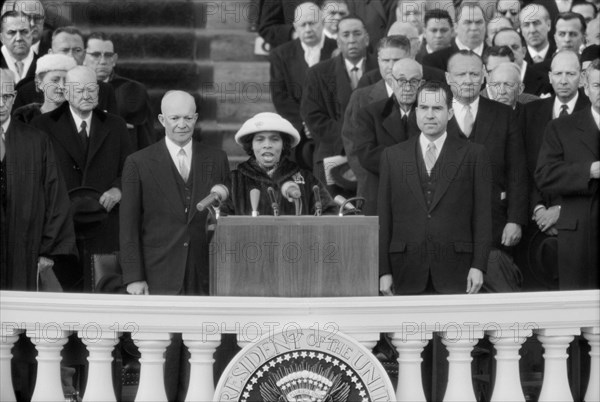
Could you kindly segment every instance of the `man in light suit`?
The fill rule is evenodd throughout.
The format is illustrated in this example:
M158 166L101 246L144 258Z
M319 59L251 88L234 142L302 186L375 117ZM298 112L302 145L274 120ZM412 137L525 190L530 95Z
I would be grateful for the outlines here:
M208 237L206 231L207 211L198 212L196 204L209 194L214 184L227 184L229 172L227 157L223 151L209 148L192 139L198 116L193 96L181 91L169 91L162 99L160 121L165 128L166 138L130 156L126 161L123 173L123 199L120 218L121 265L123 272L123 282L127 287L127 292L134 295L152 294L165 295L209 295L208 247ZM176 335L166 352L165 371L169 373L165 385L168 400L183 400L187 391L189 378L188 353L182 342L181 335Z
M598 258L600 174L600 59L597 58L587 69L585 90L591 101L592 107L552 121L547 127L539 155L535 176L538 187L545 193L561 197L561 205L560 216L555 225L558 241L558 258L559 290L599 289ZM547 222L541 222L542 227Z
M425 83L417 94L417 121L422 134L384 150L381 157L378 211L380 218L380 291L386 295L428 294L437 293L478 293L483 283L483 274L486 270L491 238L491 171L490 162L484 147L450 135L447 131L447 125L452 116L452 94L449 88L436 83Z

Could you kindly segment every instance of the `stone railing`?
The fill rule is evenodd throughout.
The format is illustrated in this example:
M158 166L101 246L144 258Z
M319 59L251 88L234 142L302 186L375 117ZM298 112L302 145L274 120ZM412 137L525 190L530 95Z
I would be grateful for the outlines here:
M121 332L130 332L141 354L141 374L136 401L166 400L163 382L163 354L173 333L180 333L191 354L191 378L187 401L208 401L214 399L213 354L220 341L221 333L236 333L240 346L248 346L266 334L281 331L301 331L335 330L352 337L368 348L373 348L381 332L393 334L393 342L399 353L399 376L396 399L402 401L425 400L421 379L421 352L434 333L438 333L449 353L449 377L444 401L475 401L471 373L471 352L477 341L487 335L496 350L496 366L492 401L525 401L519 374L519 350L528 337L536 335L544 349L544 376L539 401L572 401L567 368L567 348L576 335L582 335L591 345L590 381L585 396L586 401L600 401L600 291L562 292L403 297L331 298L284 298L182 297L0 292L0 318L2 327L0 357L0 401L15 400L10 373L11 347L24 330L38 350L37 379L33 401L58 401L63 399L60 374L61 349L74 331L87 347L89 368L84 401L115 401L111 375L112 351Z

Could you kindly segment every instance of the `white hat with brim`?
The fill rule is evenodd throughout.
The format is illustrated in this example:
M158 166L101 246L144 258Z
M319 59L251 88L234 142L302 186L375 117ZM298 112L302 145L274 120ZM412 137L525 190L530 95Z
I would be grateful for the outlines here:
M62 54L47 54L37 59L36 68L36 75L47 72L52 71L68 71L73 68L77 66L76 61L72 57Z
M246 136L252 135L261 132L278 132L289 135L292 140L291 144L292 148L298 145L300 141L300 135L290 122L279 115L275 113L268 112L264 112L256 115L244 123L235 136L235 140L238 144L242 145L241 139Z

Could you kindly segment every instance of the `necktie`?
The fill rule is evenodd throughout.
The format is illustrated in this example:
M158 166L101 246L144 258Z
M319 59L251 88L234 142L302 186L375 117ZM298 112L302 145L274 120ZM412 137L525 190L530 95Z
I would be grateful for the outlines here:
M16 64L17 73L20 79L24 78L22 77L24 68L24 63L21 61L16 61L15 66Z
M2 127L0 125L0 161L3 161L6 153L5 147L4 136L4 132Z
M305 52L305 60L308 66L311 67L318 63L319 61L320 55L320 51L316 51L319 50L314 47L309 47Z
M184 181L187 181L189 176L189 169L187 165L187 160L186 156L187 156L185 151L182 147L177 155L178 157L179 167L179 171Z
M427 147L425 155L425 162L427 171L430 176L435 164L437 159L436 152L436 147L435 143L431 142L427 145Z
M535 55L533 58L533 62L535 63L539 63L543 61L543 58L539 55Z
M402 128L406 134L408 130L408 113L407 113L403 115L401 119L402 124Z
M559 118L560 117L568 116L569 115L568 110L568 105L564 104L561 105L561 110L559 114Z
M88 137L86 127L87 129L87 125L86 121L82 121L78 135L85 151L87 152L88 141Z
M465 107L466 111L463 124L464 128L463 130L466 137L470 137L471 134L473 129L474 121L474 117L471 110L471 106L470 105L466 105Z
M359 79L358 74L359 68L356 66L354 66L351 70L350 78L351 80L351 86L352 90L356 89L357 88Z

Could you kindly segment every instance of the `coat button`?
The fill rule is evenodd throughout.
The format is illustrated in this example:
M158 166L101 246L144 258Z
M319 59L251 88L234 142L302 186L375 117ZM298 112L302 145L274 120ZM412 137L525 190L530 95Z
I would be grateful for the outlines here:
M186 241L183 245L184 247L188 247L189 245L188 241L187 243Z
M431 219L432 217L429 213L427 216L428 219Z

